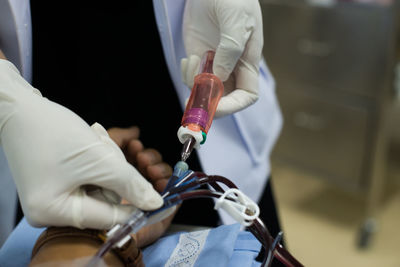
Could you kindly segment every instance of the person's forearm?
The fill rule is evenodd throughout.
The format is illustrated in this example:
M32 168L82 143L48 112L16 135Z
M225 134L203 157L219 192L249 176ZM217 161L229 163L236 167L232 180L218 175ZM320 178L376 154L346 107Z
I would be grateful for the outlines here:
M6 59L6 57L5 56L1 50L0 48L0 59Z

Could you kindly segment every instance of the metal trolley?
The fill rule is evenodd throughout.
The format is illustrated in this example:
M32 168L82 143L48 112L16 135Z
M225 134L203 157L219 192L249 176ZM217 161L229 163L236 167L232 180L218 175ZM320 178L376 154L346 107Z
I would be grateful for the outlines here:
M285 121L283 130L274 153L274 158L307 171L312 172L347 191L363 195L365 199L365 214L358 237L358 244L362 249L368 246L371 235L376 229L376 216L379 206L385 180L385 164L388 147L387 137L388 129L387 114L390 108L393 94L393 72L396 58L397 18L397 9L394 3L385 6L344 1L338 1L332 5L322 6L299 0L261 0L264 23L264 56L277 82L277 93Z

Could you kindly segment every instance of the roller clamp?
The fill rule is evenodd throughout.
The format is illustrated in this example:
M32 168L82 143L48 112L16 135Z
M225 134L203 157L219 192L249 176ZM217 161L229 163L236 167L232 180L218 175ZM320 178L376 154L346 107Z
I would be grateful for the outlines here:
M233 188L226 191L216 202L214 208L216 210L220 208L224 210L238 222L244 226L250 226L256 218L258 218L260 212L258 205L238 189Z
M187 127L181 126L178 131L177 136L178 134L178 138L183 145L187 139L191 137L194 137L196 141L194 148L198 149L205 139L203 135L202 131L195 131L191 130Z

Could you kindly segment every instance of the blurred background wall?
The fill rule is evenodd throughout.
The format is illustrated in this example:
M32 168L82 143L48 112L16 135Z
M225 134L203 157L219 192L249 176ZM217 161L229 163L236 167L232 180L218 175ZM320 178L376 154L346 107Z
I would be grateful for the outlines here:
M263 12L264 30L264 56L277 84L276 90L284 118L284 127L273 154L273 177L288 248L308 266L400 266L400 258L397 254L400 238L396 228L400 218L400 79L399 15L398 2L394 0L361 0L357 1L315 0L260 0Z

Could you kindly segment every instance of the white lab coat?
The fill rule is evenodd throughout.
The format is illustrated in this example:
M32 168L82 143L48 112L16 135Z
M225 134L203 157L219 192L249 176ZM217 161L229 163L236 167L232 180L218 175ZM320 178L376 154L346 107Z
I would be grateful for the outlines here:
M233 115L220 118L215 120L208 134L207 142L197 151L203 168L206 173L222 175L230 179L246 194L254 200L258 201L266 184L270 171L269 155L278 136L282 125L282 118L276 97L274 80L265 63L261 61L260 68L260 98L254 105ZM182 36L182 25L185 0L153 0L157 23L168 68L179 97L183 109L186 97L189 97L190 91L182 82L180 74L180 61L185 55ZM15 36L14 42L18 44L12 47L18 50L19 57L15 58L15 63L25 78L30 82L31 74L31 31L29 5L29 0L0 0L0 18L4 17L1 11L8 12L2 6L11 6L13 16ZM225 214L220 213L224 224L233 222L231 218Z
M8 59L15 64L26 80L30 82L32 66L31 61L31 22L29 1L23 0L0 0L0 47ZM0 247L14 227L16 215L17 201L17 194L10 170L1 146L0 148Z
M32 69L32 41L30 7L29 1L25 0L0 0L0 31L1 49L9 60L19 69L23 77L29 82L31 81Z
M257 202L260 198L270 172L269 156L280 132L282 124L282 118L275 92L275 85L274 80L265 63L261 61L260 68L260 96L258 101L250 107L233 115L214 120L213 124L207 136L207 142L199 149L198 154L205 173L222 175L230 179L247 195ZM182 82L180 70L180 60L185 56L182 34L182 25L185 0L153 0L157 23L168 68L183 108L185 101L190 96L190 91ZM232 218L226 214L220 213L224 224L233 222Z

